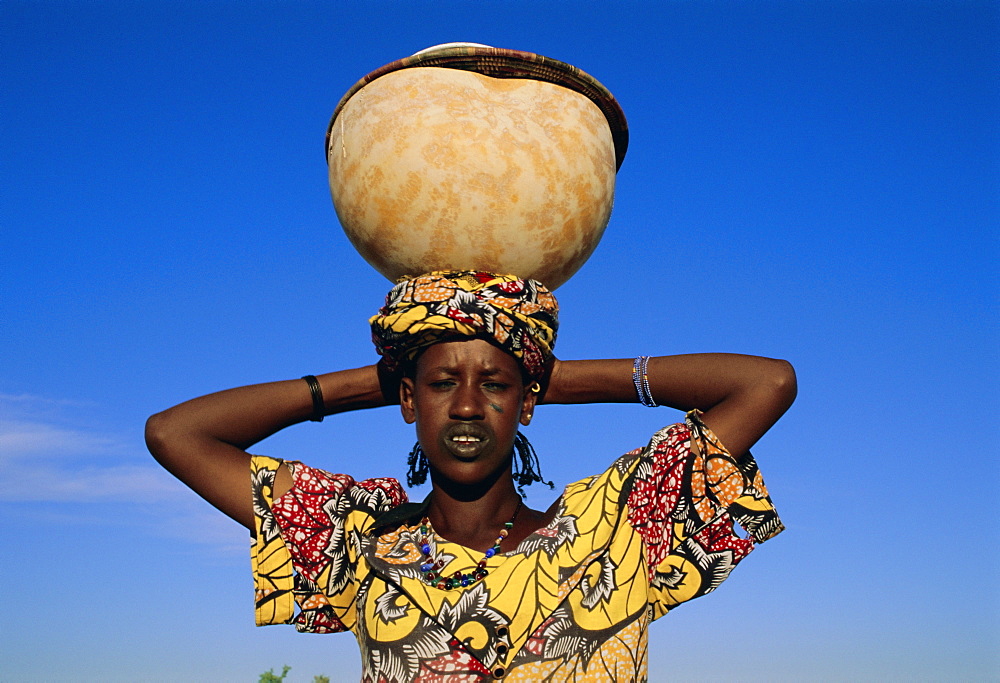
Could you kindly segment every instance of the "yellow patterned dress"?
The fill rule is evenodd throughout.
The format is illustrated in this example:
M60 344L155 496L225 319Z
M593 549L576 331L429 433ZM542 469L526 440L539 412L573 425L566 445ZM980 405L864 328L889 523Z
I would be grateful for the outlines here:
M733 459L693 411L685 422L658 431L647 445L621 457L604 473L566 486L553 522L524 539L515 549L488 559L488 577L468 587L442 591L421 581L420 506L409 503L396 479L355 480L290 462L294 487L275 502L270 494L279 460L255 455L252 472L257 534L252 553L258 625L294 623L301 632L353 631L361 647L365 682L518 680L523 681L631 681L647 679L647 625L679 604L714 590L753 546L783 530L752 456ZM472 571L483 555L432 535L432 555L448 561L441 574ZM746 539L735 533L734 520L747 531Z

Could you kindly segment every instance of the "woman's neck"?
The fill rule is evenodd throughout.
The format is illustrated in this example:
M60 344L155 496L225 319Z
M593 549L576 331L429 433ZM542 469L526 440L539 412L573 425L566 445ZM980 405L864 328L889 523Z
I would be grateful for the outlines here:
M476 497L469 497L467 489L463 489L460 496L451 495L450 488L435 481L427 513L436 534L447 540L477 551L484 551L493 546L503 525L514 517L514 526L500 547L503 552L511 551L522 540L545 524L551 519L551 515L534 510L523 504L510 477L500 479ZM555 506L549 511L554 512Z

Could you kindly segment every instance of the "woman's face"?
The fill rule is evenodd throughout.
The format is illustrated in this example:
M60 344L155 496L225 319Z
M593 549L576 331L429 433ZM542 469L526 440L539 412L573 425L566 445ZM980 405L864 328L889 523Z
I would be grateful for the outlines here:
M401 408L404 419L409 423L416 422L418 439L428 459L433 473L457 484L470 485L482 483L509 466L518 424L528 425L537 395L524 386L519 365L514 358L485 341L473 339L435 344L427 349L418 360L414 376L403 378L401 386Z

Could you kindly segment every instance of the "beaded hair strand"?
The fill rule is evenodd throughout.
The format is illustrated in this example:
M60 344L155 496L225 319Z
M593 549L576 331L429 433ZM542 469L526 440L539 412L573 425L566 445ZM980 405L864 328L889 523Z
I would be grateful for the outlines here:
M407 475L407 487L413 487L425 483L428 475L429 468L428 459L417 441L408 456L407 461L408 466Z
M535 482L540 482L547 485L550 489L554 489L553 482L543 480L540 471L540 463L536 451L524 435L518 430L514 442L514 449L517 456L514 460L513 477L520 495L525 496L524 486L529 485Z

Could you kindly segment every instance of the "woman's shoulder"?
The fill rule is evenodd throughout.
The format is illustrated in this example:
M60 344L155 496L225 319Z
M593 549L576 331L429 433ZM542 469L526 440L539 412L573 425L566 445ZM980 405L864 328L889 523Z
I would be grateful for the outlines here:
M279 466L284 463L292 476L292 486L284 495L274 500L275 504L289 503L293 502L299 506L324 510L328 513L335 510L342 514L346 514L353 510L363 510L373 514L378 514L408 502L405 490L397 479L389 477L380 477L358 480L348 474L331 472L296 461L285 461L275 458L254 455L252 459L252 465L255 494L259 494L262 487L270 485Z
M692 432L688 423L683 422L669 425L658 431L643 445L635 448L618 457L603 472L583 478L568 485L560 499L565 505L577 504L597 496L607 496L614 494L627 493L631 480L645 471L656 456L666 449L688 448Z

